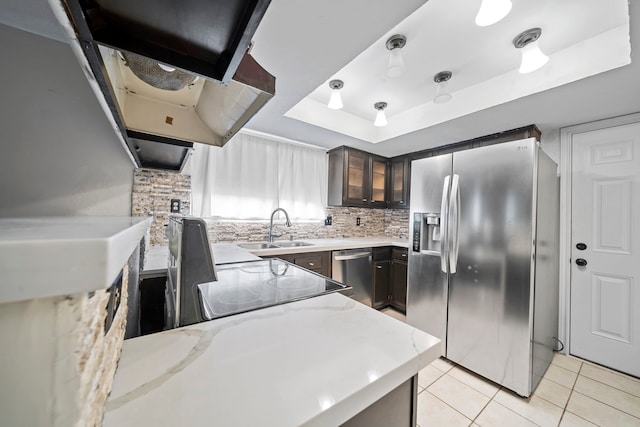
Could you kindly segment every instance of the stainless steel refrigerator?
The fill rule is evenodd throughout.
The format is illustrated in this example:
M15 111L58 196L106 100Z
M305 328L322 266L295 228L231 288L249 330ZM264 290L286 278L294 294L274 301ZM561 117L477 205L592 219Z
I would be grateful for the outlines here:
M540 149L536 140L532 138L493 145L412 161L411 170L410 248L407 305L407 323L442 339L442 356L523 396L531 395L549 365L557 344L558 314L558 283L559 183L556 164Z

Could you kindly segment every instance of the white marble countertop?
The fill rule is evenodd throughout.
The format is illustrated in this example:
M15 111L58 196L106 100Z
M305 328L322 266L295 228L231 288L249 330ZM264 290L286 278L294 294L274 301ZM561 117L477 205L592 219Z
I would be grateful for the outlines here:
M232 263L260 260L261 258L238 246L232 243L211 244L214 261L218 265ZM159 273L165 274L168 267L168 257L169 255L167 246L151 246L145 254L144 267L143 272L147 275Z
M1 279L0 294L0 302L7 302L92 291L110 286L115 279L151 224L151 218L139 217L42 217L38 218L14 218L0 219L0 275Z
M225 264L258 260L261 258L238 246L232 243L218 243L212 245L212 254L216 264Z
M409 243L408 239L399 239L383 236L377 237L353 238L304 239L300 239L313 245L309 246L289 247L267 249L251 250L251 254L262 256L271 256L285 254L290 254L321 251L328 251L371 247L394 246L408 248ZM278 240L272 243L277 244Z
M335 293L263 309L125 341L104 420L104 427L147 426L230 426L239 427L336 426L346 421L408 379L439 356L440 347L438 339L342 295Z
M213 256L216 264L222 264L258 260L260 256L273 256L277 255L348 249L370 247L394 246L407 248L409 243L408 239L397 239L384 236L379 237L359 238L302 239L306 242L313 243L309 246L250 250L239 247L237 243L220 243L212 244ZM167 271L168 246L151 246L145 256L144 272L148 274Z

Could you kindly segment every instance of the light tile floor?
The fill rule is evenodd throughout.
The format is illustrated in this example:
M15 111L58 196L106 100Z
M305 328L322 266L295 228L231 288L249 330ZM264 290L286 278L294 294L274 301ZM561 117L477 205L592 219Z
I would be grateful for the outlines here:
M448 427L465 426L554 426L569 427L592 426L635 426L640 427L640 380L601 367L573 357L556 354L544 377L532 396L526 400L496 384L477 375L443 358L438 359L420 371L418 381L418 423L419 427L444 426ZM386 308L383 312L399 320L406 320L402 314Z

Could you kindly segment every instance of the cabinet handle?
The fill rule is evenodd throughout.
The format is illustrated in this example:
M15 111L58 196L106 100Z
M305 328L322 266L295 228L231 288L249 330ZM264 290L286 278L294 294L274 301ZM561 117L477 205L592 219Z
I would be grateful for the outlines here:
M378 269L382 269L383 267L379 265L375 267Z
M367 199L362 199L363 202L367 202Z
M405 253L401 254L401 256L406 258L407 256L407 254L403 254Z
M309 262L309 266L314 266L314 263L313 262Z
M402 200L398 203L403 204L404 204L404 201Z

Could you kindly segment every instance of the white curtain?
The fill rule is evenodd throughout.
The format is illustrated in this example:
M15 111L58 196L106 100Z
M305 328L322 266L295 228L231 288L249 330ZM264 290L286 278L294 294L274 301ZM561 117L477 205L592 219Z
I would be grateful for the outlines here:
M192 211L195 216L206 217L217 217L233 219L268 219L275 208L282 207L287 211L292 219L319 219L324 217L327 193L327 160L325 151L240 133L223 148L196 144L191 160L192 200Z

